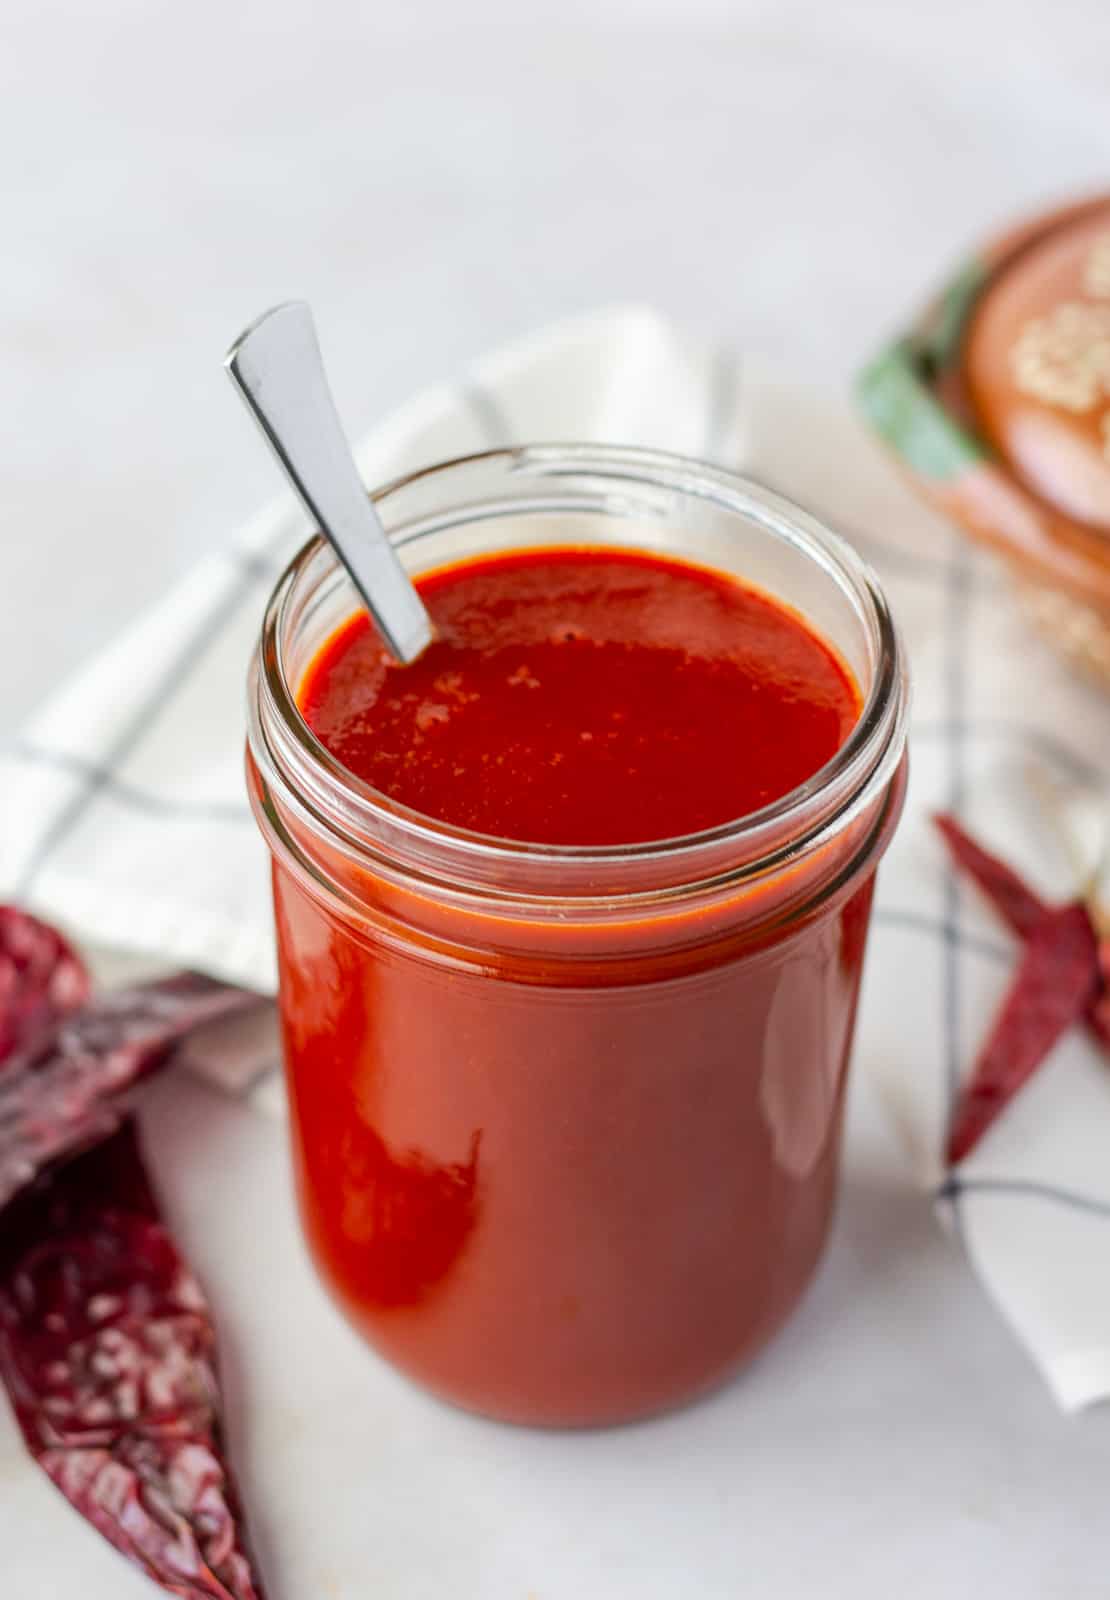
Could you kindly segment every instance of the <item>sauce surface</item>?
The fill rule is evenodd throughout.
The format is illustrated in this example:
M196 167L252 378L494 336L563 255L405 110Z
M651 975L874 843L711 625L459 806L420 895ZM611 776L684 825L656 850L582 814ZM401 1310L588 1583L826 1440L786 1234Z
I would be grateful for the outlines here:
M799 616L727 575L653 555L607 548L534 550L478 559L438 570L418 581L436 628L436 639L417 662L404 668L392 663L365 613L357 613L330 638L310 666L298 695L302 713L317 737L349 770L385 794L418 812L481 834L551 845L611 845L677 837L741 818L780 798L815 774L843 744L859 715L860 695L845 666Z

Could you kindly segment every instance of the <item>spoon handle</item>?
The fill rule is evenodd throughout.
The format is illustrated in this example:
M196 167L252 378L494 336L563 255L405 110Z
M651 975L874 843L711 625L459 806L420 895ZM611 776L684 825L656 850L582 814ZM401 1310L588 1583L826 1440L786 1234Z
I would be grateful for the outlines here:
M226 368L306 510L339 555L391 653L404 665L415 659L432 639L432 625L424 604L402 566L360 478L327 381L311 310L304 302L288 302L265 312L238 337L225 358Z

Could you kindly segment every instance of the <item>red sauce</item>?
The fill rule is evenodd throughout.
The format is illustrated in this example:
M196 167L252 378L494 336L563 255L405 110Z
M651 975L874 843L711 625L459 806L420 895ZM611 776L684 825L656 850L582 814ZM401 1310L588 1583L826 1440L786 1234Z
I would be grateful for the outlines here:
M447 1398L495 1416L538 1423L597 1423L652 1412L720 1381L781 1324L812 1274L826 1236L835 1189L842 1101L876 863L900 809L902 778L818 865L793 868L755 890L719 889L674 905L665 895L608 919L457 900L435 883L381 874L370 859L357 865L290 813L282 820L346 896L340 905L276 845L274 886L294 1162L306 1235L325 1282L359 1330L396 1364ZM470 829L562 844L641 840L708 827L763 805L812 775L840 746L858 713L858 692L836 656L794 613L725 576L640 554L566 550L499 556L437 572L421 581L439 638L415 667L391 667L361 617L343 626L309 667L300 698L308 721L341 762L406 805Z
M857 689L834 654L794 613L725 575L645 554L567 549L516 553L451 567L424 578L419 586L435 623L436 640L416 663L402 669L389 661L365 613L354 616L321 650L301 688L300 704L308 723L331 752L360 778L416 811L479 833L556 845L608 845L682 836L747 815L788 793L819 770L842 744L860 711Z

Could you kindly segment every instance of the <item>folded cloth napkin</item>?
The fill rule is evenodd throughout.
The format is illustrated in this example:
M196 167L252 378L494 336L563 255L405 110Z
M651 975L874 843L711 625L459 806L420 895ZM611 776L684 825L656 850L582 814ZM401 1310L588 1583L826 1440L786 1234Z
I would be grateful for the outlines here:
M483 363L464 383L426 393L360 446L357 459L369 484L438 459L511 442L580 439L661 447L737 468L798 500L851 538L881 573L908 641L915 685L911 781L906 820L882 870L858 1047L860 1064L876 1074L916 1169L960 1234L969 1259L1067 1409L1110 1395L1110 1279L1103 1269L1110 1236L1110 1072L1081 1031L1074 1029L954 1178L942 1170L943 1133L955 1091L1008 981L1016 951L987 908L952 874L927 818L948 807L1048 893L1075 894L1076 869L1038 797L1049 786L1068 801L1053 808L1083 850L1100 852L1105 825L1101 752L1110 751L1110 706L1028 634L994 568L912 496L842 398L826 395L771 366L697 344L644 309L617 309L550 330ZM308 530L289 497L265 512L58 692L0 758L0 896L19 899L85 941L160 966L193 966L263 989L274 985L267 860L245 802L242 776L244 675L270 585ZM262 1053L220 1051L207 1065L262 1106L280 1106L271 1044Z

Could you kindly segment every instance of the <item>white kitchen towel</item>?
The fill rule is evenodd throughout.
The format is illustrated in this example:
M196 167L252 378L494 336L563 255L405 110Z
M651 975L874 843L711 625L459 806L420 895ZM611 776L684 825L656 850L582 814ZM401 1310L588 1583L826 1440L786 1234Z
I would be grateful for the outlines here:
M826 394L770 364L699 344L648 311L625 307L549 330L484 362L464 382L425 394L362 444L357 457L368 484L455 454L512 443L577 439L661 447L737 468L798 500L853 540L882 576L907 638L914 680L911 780L906 818L881 874L856 1058L877 1077L916 1169L958 1231L971 1262L1067 1409L1110 1395L1110 1068L1075 1029L955 1176L942 1167L943 1132L956 1089L1010 977L1016 950L987 908L949 869L928 817L949 807L1050 894L1074 894L1077 868L1042 802L1045 790L1067 795L1056 820L1084 813L1083 847L1102 848L1104 764L1110 752L1110 700L1076 680L1027 630L998 571L912 496L843 397ZM274 984L267 861L243 792L244 676L269 587L308 529L288 496L253 522L52 697L17 740L0 752L0 892L63 924L82 940L159 967L188 965L266 989ZM265 1108L281 1105L270 1045L262 1055L218 1053L207 1064Z

